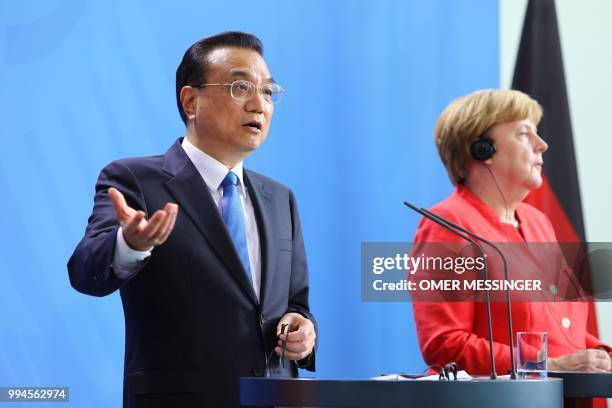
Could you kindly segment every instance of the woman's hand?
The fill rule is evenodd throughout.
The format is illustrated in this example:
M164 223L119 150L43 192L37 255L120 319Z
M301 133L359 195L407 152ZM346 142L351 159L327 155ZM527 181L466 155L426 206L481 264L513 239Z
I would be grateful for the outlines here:
M607 351L599 349L584 349L575 353L554 358L548 358L548 371L571 371L594 372L610 372L612 369L612 359Z

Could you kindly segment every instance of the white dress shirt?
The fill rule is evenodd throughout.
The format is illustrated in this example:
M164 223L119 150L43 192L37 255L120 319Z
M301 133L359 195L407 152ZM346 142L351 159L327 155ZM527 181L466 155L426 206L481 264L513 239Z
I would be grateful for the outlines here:
M257 297L259 299L261 283L261 262L260 239L253 204L244 182L243 175L243 166L242 162L231 169L239 178L238 189L242 203L244 214L246 236L251 273L254 290ZM205 182L219 212L221 213L221 202L223 195L221 183L229 171L227 167L212 157L197 148L184 137L182 147L193 164ZM118 277L122 279L127 279L139 271L143 261L151 255L151 251L138 251L131 249L125 241L120 227L117 233L117 241L113 261L113 266Z

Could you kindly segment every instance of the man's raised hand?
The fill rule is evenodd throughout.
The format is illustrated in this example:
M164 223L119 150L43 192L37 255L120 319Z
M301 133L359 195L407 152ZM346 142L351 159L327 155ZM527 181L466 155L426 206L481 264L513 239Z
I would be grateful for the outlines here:
M157 211L147 220L144 211L138 211L130 207L127 203L122 193L114 187L109 188L108 193L114 205L118 219L123 231L123 236L127 244L133 249L139 251L149 251L154 247L160 245L166 241L173 229L178 212L178 205L173 203L167 203L163 209Z

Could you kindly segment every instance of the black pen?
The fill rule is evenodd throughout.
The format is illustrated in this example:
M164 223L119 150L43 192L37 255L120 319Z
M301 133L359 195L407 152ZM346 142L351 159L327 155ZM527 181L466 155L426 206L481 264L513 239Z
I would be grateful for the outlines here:
M285 329L287 329L286 337L283 343L281 350L281 356L280 354L281 364L284 369L284 356L288 339L289 329L290 324L284 324L282 325L281 326L281 334L285 333Z

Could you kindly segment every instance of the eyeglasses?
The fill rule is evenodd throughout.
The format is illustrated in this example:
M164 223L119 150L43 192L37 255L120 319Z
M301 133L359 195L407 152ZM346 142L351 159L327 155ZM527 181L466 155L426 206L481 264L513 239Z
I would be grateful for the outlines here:
M453 376L453 380L457 380L458 372L458 365L454 362L450 362L444 366L436 365L432 365L428 366L427 370L431 369L437 372L439 376L439 380L451 380L451 373Z
M216 83L193 85L193 87L200 88L208 86L230 86L230 95L235 99L243 101L249 100L254 95L256 90L258 90L266 103L273 104L279 103L282 95L285 91L281 86L275 83L269 83L258 87L250 81L242 80L237 80L231 83Z

